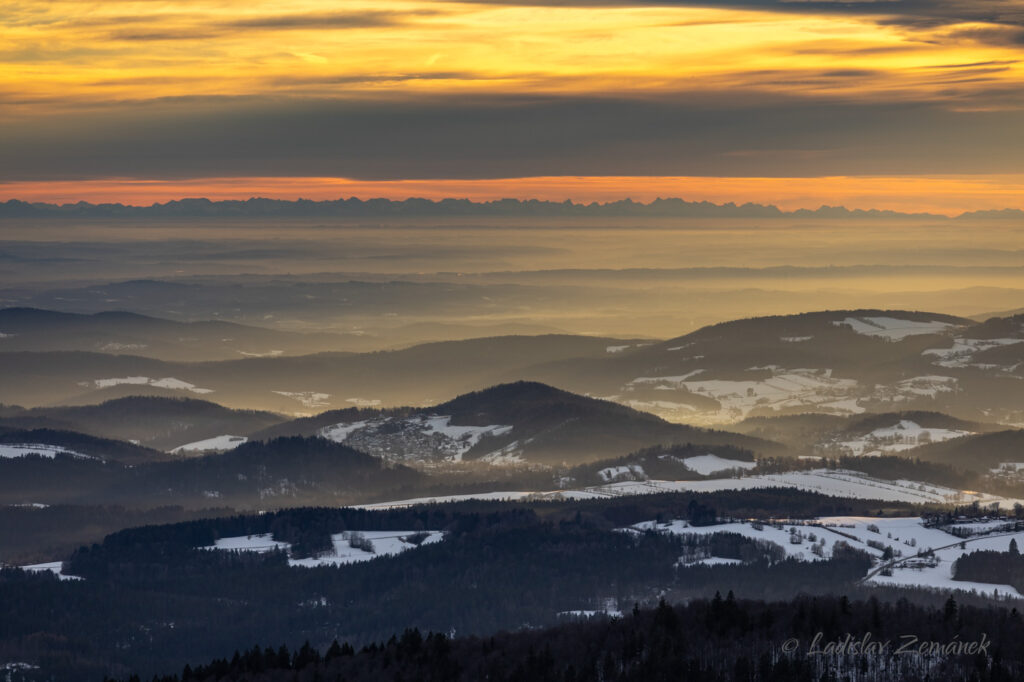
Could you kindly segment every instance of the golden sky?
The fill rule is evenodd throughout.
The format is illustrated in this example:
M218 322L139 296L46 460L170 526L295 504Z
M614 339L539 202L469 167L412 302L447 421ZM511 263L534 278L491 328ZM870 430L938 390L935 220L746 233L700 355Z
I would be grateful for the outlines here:
M0 10L0 196L70 200L122 193L133 201L180 196L269 193L312 196L336 186L398 196L413 186L422 197L451 191L459 196L518 195L532 186L547 195L571 192L573 199L644 197L678 191L685 198L806 204L844 203L950 211L1021 205L1024 141L1024 4L1016 0L851 2L756 0L708 3L495 3L409 2L112 1L103 3L62 0L51 2L6 2Z

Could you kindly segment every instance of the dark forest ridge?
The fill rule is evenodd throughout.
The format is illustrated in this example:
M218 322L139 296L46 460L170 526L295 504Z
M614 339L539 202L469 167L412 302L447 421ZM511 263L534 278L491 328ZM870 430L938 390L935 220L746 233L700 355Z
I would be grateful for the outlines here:
M304 199L288 200L254 197L246 200L212 200L204 198L188 198L143 206L112 203L94 204L82 201L72 204L31 203L12 198L0 205L0 218L42 217L149 218L290 216L295 217L407 216L557 216L618 216L756 218L787 217L828 219L863 218L950 220L948 216L929 213L903 213L890 210L860 209L823 205L813 210L803 208L792 211L785 211L773 205L728 202L721 205L706 201L689 201L679 198L659 198L647 203L626 199L608 202L577 203L570 200L562 202L533 199L504 199L480 202L456 198L434 200L419 198L396 200L381 198L361 199L356 197L317 201ZM996 218L1019 219L1024 216L1024 210L1007 208L1002 210L988 210L965 212L953 218Z

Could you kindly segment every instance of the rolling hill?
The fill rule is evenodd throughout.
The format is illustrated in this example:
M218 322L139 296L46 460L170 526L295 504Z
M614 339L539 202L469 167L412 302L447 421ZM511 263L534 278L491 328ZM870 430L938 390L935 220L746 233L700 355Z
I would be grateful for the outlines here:
M400 497L427 481L424 474L324 439L293 437L246 443L227 453L129 464L74 454L56 454L50 457L28 454L15 457L0 457L0 505L23 504L111 504L147 508L176 505L192 508L219 506L263 508L305 504L351 504L388 494Z
M452 396L522 380L535 381L647 411L674 422L708 426L733 424L752 417L796 415L811 412L840 416L903 411L941 412L975 422L1024 422L1024 394L1018 387L1024 376L1024 331L1017 317L979 323L938 313L882 310L848 310L746 319L714 325L668 341L658 342L564 335L510 336L424 344L399 350L367 353L326 353L289 357L264 357L201 363L168 362L134 356L86 352L0 352L0 371L11 380L0 385L0 401L31 406L92 403L132 394L202 397L230 407L263 410L307 416L331 409L438 405Z
M206 398L231 407L308 415L328 409L367 405L384 406L436 404L452 396L496 384L509 375L515 380L529 376L532 367L574 358L602 358L614 354L608 350L632 343L618 339L563 335L497 337L425 344L401 350L357 354L325 353L293 357L267 357L215 362L191 363L166 362L149 358L78 351L60 352L0 352L0 374L9 380L0 383L0 402L29 406L95 403L139 392L156 395Z
M482 391L469 393L427 409L373 410L344 410L275 426L256 437L285 434L320 435L395 461L470 461L559 465L573 465L622 455L644 447L665 444L731 445L765 454L780 454L786 449L776 443L744 435L669 423L655 416L614 403L577 395L539 383L525 381L495 386Z
M154 449L167 450L189 443L227 434L244 435L282 421L283 417L267 412L230 409L208 401L185 398L168 398L144 396L135 396L106 401L100 404L18 410L7 408L0 419L0 427L17 428L52 428L74 431L99 437L134 442Z

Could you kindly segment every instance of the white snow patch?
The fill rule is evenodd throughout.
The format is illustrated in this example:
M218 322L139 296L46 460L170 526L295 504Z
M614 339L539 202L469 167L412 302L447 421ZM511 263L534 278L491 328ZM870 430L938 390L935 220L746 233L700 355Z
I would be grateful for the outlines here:
M1022 343L1024 339L1012 338L986 339L978 339L956 338L951 348L926 349L922 354L937 357L933 364L940 366L952 368L960 368L973 366L974 354L997 347Z
M632 380L630 384L653 384L656 389L680 390L714 399L721 405L720 409L707 415L706 423L717 423L737 421L745 417L754 409L813 408L818 411L829 411L844 414L865 412L851 396L858 388L857 380L836 378L830 369L786 369L773 367L759 369L773 372L771 377L759 380L689 380L702 369L679 376L643 377Z
M330 404L328 401L332 394L309 391L298 392L280 391L273 391L273 393L287 397L297 401L307 408L315 408L326 407Z
M17 671L38 670L40 666L22 662L8 662L0 665L0 671Z
M742 560L738 559L712 556L713 557L707 557L688 562L681 562L677 565L691 566L696 565L705 565L709 566L722 565L734 565L743 564Z
M504 447L487 454L480 458L480 461L499 466L520 464L525 461L522 455L522 450L518 441L513 441Z
M130 376L128 377L101 379L94 380L93 383L97 388L106 388L118 385L147 385L152 381L149 377L143 376Z
M261 358L264 357L274 357L282 355L285 351L281 350L273 349L266 352L256 352L236 351L241 355L247 357Z
M596 472L599 477L604 481L610 482L624 477L628 477L634 480L643 480L647 478L642 466L638 465L625 465L619 466L607 467Z
M144 376L131 376L127 377L98 379L91 383L97 388L108 388L120 385L146 385L173 390L183 390L198 394L205 394L212 393L213 389L200 388L188 382L171 377L156 379Z
M38 573L41 572L51 572L58 576L59 580L82 580L83 578L62 573L62 562L56 561L30 565L21 566L22 569L28 572Z
M224 435L214 437L182 445L169 451L173 454L179 454L185 452L195 452L222 451L231 450L245 443L248 439L242 436Z
M721 471L736 469L751 469L755 467L757 463L746 461L723 458L713 454L707 454L698 456L686 458L683 463L691 470L702 475L709 475Z
M359 407L375 407L381 405L382 401L378 399L367 399L356 397L346 399L346 402L351 403Z
M856 439L836 442L835 446L854 456L874 456L911 449L925 444L944 441L971 435L973 432L938 428L925 428L910 420L900 420L895 426L879 428Z
M948 393L955 392L958 387L958 379L954 377L938 375L924 375L903 380L887 386L876 386L872 399L883 402L904 402L918 399L924 397L935 398L941 393Z
M546 494L529 491L497 491L444 496L437 496L416 498L394 501L389 501L359 505L349 505L355 508L371 510L404 508L424 504L439 504L472 500L516 501L534 498L543 498Z
M231 551L242 551L262 553L278 550L289 550L290 544L273 540L271 533L253 535L229 537L216 540L214 545L204 548Z
M100 352L112 353L141 350L147 348L147 344L124 343L114 342L109 342L99 347Z
M618 618L622 617L621 611L616 609L608 610L573 610L558 612L557 616L562 616L580 618L606 617Z
M682 403L667 401L649 401L630 400L623 402L628 406L640 411L645 411L654 413L671 421L674 418L683 419L698 409L694 406L686 403Z
M834 321L832 325L841 326L849 326L858 334L876 337L881 337L891 341L897 341L913 335L942 333L954 325L937 321L929 321L925 322L905 320L883 316L877 317L848 317L841 321Z
M630 343L625 345L611 345L606 347L606 353L612 354L619 353L631 347Z
M437 531L424 531L426 536L417 544L410 539L417 535L417 531L347 531L342 533L332 535L332 550L320 556L301 559L289 559L289 565L295 567L333 566L366 561L381 556L392 556L416 547L441 541L444 533ZM257 535L221 538L212 546L203 547L210 550L241 551L263 553L277 550L290 551L290 544L273 540L270 533ZM362 544L356 537L372 545L373 552L352 545Z
M813 339L815 337L812 335L810 336L796 336L780 337L781 342L796 343L808 341Z
M326 439L341 443L352 433L365 427L371 422L365 421L357 421L348 423L340 423L325 427L321 429L320 435Z
M35 455L50 459L54 459L57 454L62 454L83 459L95 459L94 457L73 451L61 446L45 444L0 444L0 458L14 458L25 457Z
M393 556L422 545L431 544L443 540L443 533L439 531L424 531L428 534L419 545L409 541L410 537L416 535L416 531L358 531L358 535L371 543L373 547L372 552L352 546L352 533L348 532L332 535L333 552L316 557L289 560L289 565L306 567L325 566L333 566L366 561L382 556Z
M680 385L688 379L705 371L702 369L696 369L682 375L670 376L648 377L639 377L630 381L627 385L642 384L652 384L669 385L673 384Z

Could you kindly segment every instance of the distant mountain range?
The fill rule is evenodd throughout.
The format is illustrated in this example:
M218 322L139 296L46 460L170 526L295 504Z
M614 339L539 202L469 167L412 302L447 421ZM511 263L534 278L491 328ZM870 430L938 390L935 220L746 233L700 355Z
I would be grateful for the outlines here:
M840 206L822 206L815 210L803 209L784 211L775 206L752 203L737 204L732 202L721 204L704 201L689 201L678 198L660 198L647 203L626 199L607 203L508 199L480 202L454 198L436 200L413 198L402 200L352 198L332 200L286 200L262 198L215 201L204 198L191 198L139 206L111 203L95 204L84 202L69 204L33 203L13 199L0 203L0 218L52 217L97 218L172 218L193 217L216 218L250 217L469 216L617 216L753 218L757 217L922 219L947 220L948 216L926 213L904 213L888 210L868 209L850 209ZM1024 211L1016 209L974 211L961 214L955 219L1024 219Z

